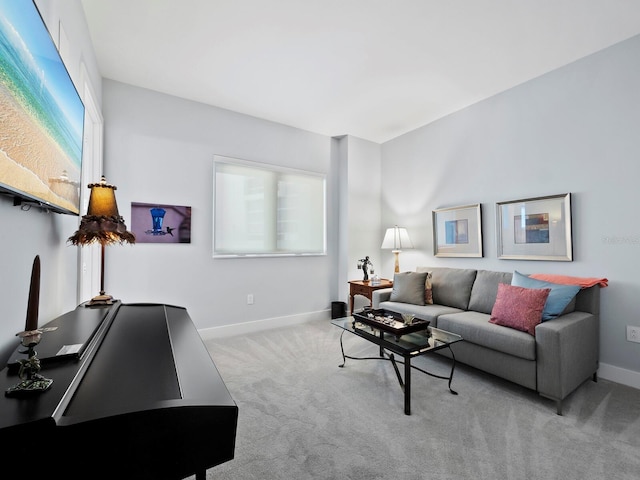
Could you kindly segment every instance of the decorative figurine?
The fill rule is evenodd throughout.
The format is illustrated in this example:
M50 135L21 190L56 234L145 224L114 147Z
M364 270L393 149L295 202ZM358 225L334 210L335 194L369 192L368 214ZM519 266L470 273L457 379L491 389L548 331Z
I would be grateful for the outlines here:
M362 269L364 274L363 281L366 281L365 282L369 280L368 270L369 266L373 267L373 265L370 261L368 256L367 256L363 259L358 260L358 264L357 267L358 269Z

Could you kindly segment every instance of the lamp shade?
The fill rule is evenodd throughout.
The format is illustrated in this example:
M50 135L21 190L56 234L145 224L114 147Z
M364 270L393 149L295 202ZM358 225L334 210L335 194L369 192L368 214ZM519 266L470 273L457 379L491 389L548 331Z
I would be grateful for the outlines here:
M394 254L394 272L398 274L400 270L399 263L399 253L404 249L413 249L413 246L408 234L407 229L396 226L387 229L381 246L382 249L391 249Z
M87 245L95 242L104 245L109 245L115 243L135 243L135 236L127 230L124 220L119 214L115 194L117 187L107 184L104 175L100 182L87 185L91 190L87 214L83 216L78 230L68 240L74 245Z
M91 190L87 213L87 215L100 216L119 217L119 214L115 194L116 186L107 184L104 176L103 176L100 183L94 183L87 185Z
M396 226L387 229L381 246L382 249L390 249L394 251L401 251L404 249L413 249L413 246L406 229Z

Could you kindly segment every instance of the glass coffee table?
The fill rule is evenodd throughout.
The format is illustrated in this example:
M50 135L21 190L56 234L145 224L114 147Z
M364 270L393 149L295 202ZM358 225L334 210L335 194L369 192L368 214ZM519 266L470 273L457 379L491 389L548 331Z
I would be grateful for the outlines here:
M411 370L414 369L433 377L448 380L448 387L452 395L458 395L451 387L456 361L450 345L463 340L462 336L429 326L429 322L415 318L411 325L406 325L399 314L394 312L378 310L365 310L352 316L331 320L332 324L343 329L340 338L340 345L343 358L343 362L339 367L344 368L347 359L360 360L383 360L390 361L395 371L402 390L404 394L404 414L411 415ZM451 370L448 376L436 375L411 364L411 359L418 356L427 354L448 347L452 357L452 363ZM379 346L379 356L365 357L356 357L344 354L343 337L345 332L349 332ZM398 364L404 364L404 376L401 375ZM397 360L395 355L401 356L403 360Z

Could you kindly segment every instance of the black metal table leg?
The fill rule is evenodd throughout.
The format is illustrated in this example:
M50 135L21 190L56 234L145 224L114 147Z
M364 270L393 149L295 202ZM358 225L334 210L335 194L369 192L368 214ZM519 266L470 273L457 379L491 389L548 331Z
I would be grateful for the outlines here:
M451 387L453 376L455 371L456 361L455 355L450 344L438 345L439 348L424 348L421 350L405 352L401 353L397 352L398 355L402 355L403 361L396 360L393 352L398 347L392 344L390 347L383 346L382 342L385 342L384 333L379 330L379 338L377 332L367 335L363 333L355 333L368 340L379 345L379 356L372 356L358 357L347 355L344 349L343 336L345 331L349 331L353 332L353 330L348 330L344 328L340 336L340 344L343 361L339 366L341 368L345 366L347 358L355 360L383 360L391 362L404 395L404 411L406 415L411 415L411 370L415 369L423 373L433 377L448 380L448 388L451 394L458 395ZM447 347L451 353L451 358L452 362L450 372L448 376L438 375L411 364L411 357L424 354L428 351L433 351ZM404 364L404 377L399 371L398 363Z
M400 386L404 393L405 415L411 415L411 368L411 356L404 356L404 362L399 362L404 364L404 380L400 373L394 354L392 353L388 354L388 358L391 362L393 366L399 382Z
M405 414L410 416L411 412L411 357L404 357L404 394Z
M448 348L451 353L452 357L452 366L450 374L448 381L448 387L451 393L455 395L459 395L458 394L457 392L452 390L451 388L451 384L455 368L456 362L455 356L452 349L450 345L449 344Z
M404 391L404 382L402 377L400 373L393 353L392 353L388 355L388 358L391 362L397 376L401 389Z
M445 376L434 374L416 366L412 366L410 367L430 376L436 378L448 380L448 386L450 393L454 395L458 395L458 393L451 388L452 379L454 374L456 362L455 356L450 346L446 346L448 347L451 353L452 357L452 365L451 370L449 376Z
M344 330L343 330L340 336L340 343L341 351L343 359L343 363L338 367L343 368L346 362L346 359L343 346L343 336L345 332Z

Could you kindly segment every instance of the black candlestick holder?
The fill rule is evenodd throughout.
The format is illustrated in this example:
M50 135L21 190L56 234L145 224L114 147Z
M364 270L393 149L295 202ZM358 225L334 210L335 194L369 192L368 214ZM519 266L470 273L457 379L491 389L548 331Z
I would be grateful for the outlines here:
M42 331L38 330L21 332L17 335L21 337L21 344L27 349L19 353L26 353L28 358L19 360L20 365L18 374L21 381L17 384L8 388L5 392L5 396L21 396L41 393L47 390L51 387L53 380L46 378L39 373L41 368L40 361L37 357L35 346L40 342Z

